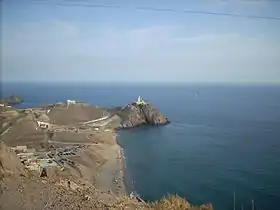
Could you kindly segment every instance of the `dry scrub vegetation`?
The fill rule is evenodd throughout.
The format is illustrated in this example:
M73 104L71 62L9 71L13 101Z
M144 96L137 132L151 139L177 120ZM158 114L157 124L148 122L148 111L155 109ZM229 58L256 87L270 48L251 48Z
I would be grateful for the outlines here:
M118 210L127 209L131 209L152 210L213 210L213 208L211 204L204 204L200 206L193 206L183 198L177 195L168 195L160 200L153 202L152 202L145 204L138 203L132 200L128 197L124 197L120 198L118 203L113 206L112 205L110 209Z

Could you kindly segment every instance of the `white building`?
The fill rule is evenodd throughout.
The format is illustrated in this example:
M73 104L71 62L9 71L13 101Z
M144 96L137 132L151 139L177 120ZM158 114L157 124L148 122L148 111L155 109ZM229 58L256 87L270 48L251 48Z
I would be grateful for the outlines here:
M137 105L146 105L147 104L143 99L141 96L139 96L137 101L136 102Z
M37 121L37 126L41 128L46 129L50 127L50 124L45 122L39 121Z
M18 146L14 147L11 147L11 148L14 152L16 150L25 152L27 150L27 146Z
M76 104L76 101L74 100L67 100L67 107L68 107L73 104Z
M4 104L0 104L0 107L4 107L11 108L11 106Z

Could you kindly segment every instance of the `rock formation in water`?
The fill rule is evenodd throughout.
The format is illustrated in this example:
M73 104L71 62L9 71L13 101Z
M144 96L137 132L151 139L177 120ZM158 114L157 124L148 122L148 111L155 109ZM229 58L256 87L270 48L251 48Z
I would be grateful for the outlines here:
M169 123L169 121L167 117L166 117L162 114L151 104L147 103L139 96L137 101L127 105L125 107L121 108L116 108L114 109L114 113L121 117L121 122L119 128L131 128L136 127L142 125L164 125Z
M14 95L12 95L6 98L0 100L2 101L0 103L8 105L15 105L23 103L23 99L18 96Z

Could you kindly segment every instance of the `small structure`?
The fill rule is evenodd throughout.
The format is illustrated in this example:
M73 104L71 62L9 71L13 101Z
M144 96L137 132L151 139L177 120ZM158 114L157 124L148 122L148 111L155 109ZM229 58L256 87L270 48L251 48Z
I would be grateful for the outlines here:
M76 101L74 100L67 100L67 107L68 107L73 104L76 104Z
M32 164L34 163L25 165L25 168L31 171L40 171L40 166L37 164Z
M2 107L13 108L9 105L8 105L0 103L0 107Z
M44 113L43 113L36 119L38 119L37 122L37 126L40 128L46 129L50 128L49 117Z
M140 95L139 97L138 95L138 100L136 102L137 105L146 105L147 104Z
M19 152L26 152L27 148L27 146L17 146L15 147L11 147L11 150L15 151L16 153L16 151Z
M34 153L32 152L26 153L28 152L25 152L21 153L16 154L20 157L33 157L34 155Z
M23 152L30 153L36 153L36 149L34 148L29 148L27 149Z
M27 157L21 156L22 162L28 170L33 171L38 171L40 173L45 168L49 168L47 169L54 168L58 167L58 164L52 159L47 158L43 159L39 159L38 157Z
M45 122L39 121L37 121L37 124L39 128L41 128L46 129L50 127L50 124Z

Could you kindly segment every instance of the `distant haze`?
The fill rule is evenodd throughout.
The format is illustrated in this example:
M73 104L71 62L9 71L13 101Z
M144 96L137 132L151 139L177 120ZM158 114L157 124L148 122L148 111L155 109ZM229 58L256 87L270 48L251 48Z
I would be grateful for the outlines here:
M139 11L131 9L113 9L107 8L52 6L50 1L49 5L39 5L27 3L31 1L2 1L1 51L1 68L3 81L47 81L128 82L243 82L280 83L280 20L251 19L245 18L204 15L193 15L185 13L178 13L147 11ZM280 17L280 2L268 1L255 2L239 1L141 1L133 2L119 1L99 1L105 4L124 5L129 7L148 6L163 8L188 9L218 12L226 12L255 15ZM98 3L98 1L75 1L77 2Z

